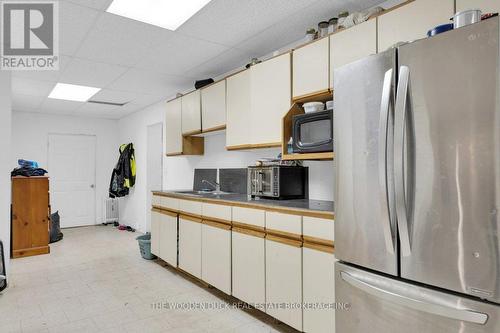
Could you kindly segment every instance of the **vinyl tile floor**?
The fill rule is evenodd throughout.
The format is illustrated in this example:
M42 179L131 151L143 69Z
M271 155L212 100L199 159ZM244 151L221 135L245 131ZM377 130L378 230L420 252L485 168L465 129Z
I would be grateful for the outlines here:
M135 238L139 233L120 231L111 226L94 226L63 230L64 240L51 245L51 254L11 260L9 287L0 294L0 332L139 332L143 333L168 332L298 332L255 309L242 309L233 306L237 300L212 288L208 288L171 268L160 260L147 261L141 258ZM189 308L188 304L204 304L205 308ZM166 304L181 304L180 308L172 308Z

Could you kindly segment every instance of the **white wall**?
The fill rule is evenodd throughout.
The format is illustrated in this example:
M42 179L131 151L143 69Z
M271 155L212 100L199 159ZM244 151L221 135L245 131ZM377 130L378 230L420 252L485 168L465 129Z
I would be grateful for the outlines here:
M120 143L126 143L130 142L134 143L137 168L136 186L131 190L130 195L122 199L120 203L120 218L122 223L134 226L141 231L149 231L149 207L147 207L147 183L146 167L147 159L147 126L164 121L164 115L165 103L161 102L124 118L119 121L120 135ZM270 149L246 151L226 151L225 146L225 133L205 137L205 154L201 156L186 156L164 157L163 166L163 189L172 190L190 189L193 185L194 168L243 168L253 164L258 159L264 157L276 157L280 149ZM308 162L304 164L309 167L310 198L320 200L333 200L333 184L334 174L333 162L328 161Z
M108 192L111 174L119 156L118 121L101 119L33 113L14 112L12 119L12 159L9 165L11 169L15 167L19 158L37 161L41 167L47 169L50 177L50 172L47 168L48 158L48 133L63 134L83 134L96 136L96 223L102 223L102 204L103 198L108 196ZM52 207L54 212L58 207Z
M137 170L136 183L128 196L120 199L120 222L134 227L143 232L148 231L147 226L149 225L148 221L150 217L149 212L149 207L147 207L147 178L146 172L147 168L147 126L163 122L164 114L164 103L160 103L139 111L119 120L119 126L120 132L119 137L120 143L133 143L135 148L136 166Z
M11 193L10 168L11 138L11 75L9 71L0 71L0 113L1 117L0 126L0 149L2 157L0 160L0 239L3 243L5 253L6 267L8 270L10 254L10 213Z

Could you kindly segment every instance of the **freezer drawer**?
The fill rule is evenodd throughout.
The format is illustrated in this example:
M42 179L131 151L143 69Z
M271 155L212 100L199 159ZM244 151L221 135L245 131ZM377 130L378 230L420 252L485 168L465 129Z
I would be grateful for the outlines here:
M347 306L337 306L336 317L336 333L390 333L394 332L417 333L425 332L440 333L458 332L463 333L487 333L500 332L500 306L426 288L398 280L351 267L341 263L335 263L335 284L336 302Z

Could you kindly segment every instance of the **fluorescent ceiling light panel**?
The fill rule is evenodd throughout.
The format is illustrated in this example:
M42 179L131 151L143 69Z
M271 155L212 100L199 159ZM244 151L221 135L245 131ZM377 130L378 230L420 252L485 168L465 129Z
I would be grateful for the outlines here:
M211 1L212 0L114 0L108 8L107 12L122 16L164 28L171 30L175 30Z
M99 91L102 89L100 88L90 87L86 86L76 85L61 83L57 83L56 85L48 97L54 99L68 100L71 101L85 102L88 100Z

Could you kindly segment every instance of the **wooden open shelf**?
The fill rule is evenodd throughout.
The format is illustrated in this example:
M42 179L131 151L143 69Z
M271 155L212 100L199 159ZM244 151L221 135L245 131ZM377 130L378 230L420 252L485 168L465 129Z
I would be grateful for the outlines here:
M305 113L301 104L313 101L318 101L325 102L333 99L333 92L329 91L323 91L316 94L307 95L293 100L293 104L289 111L282 119L282 160L334 160L334 152L311 153L297 154L288 154L287 147L288 142L292 135L293 117Z
M320 153L312 153L292 154L287 154L282 156L282 160L333 160L334 158L334 152L322 152Z

